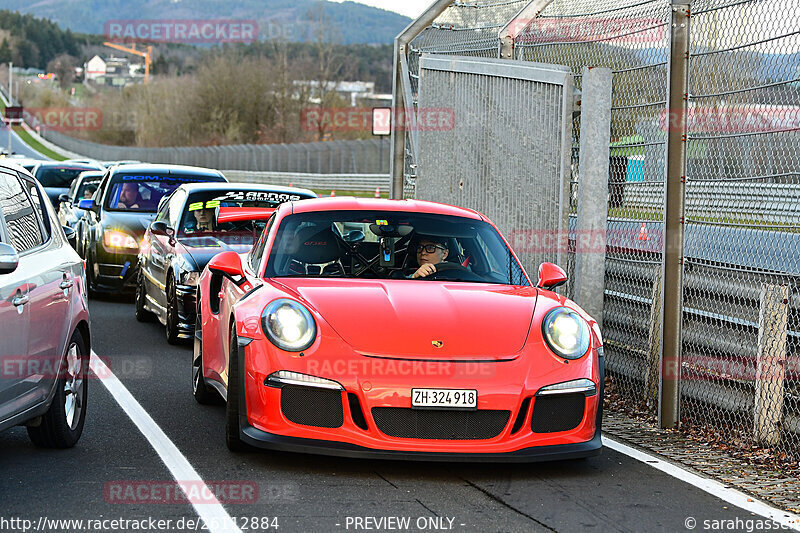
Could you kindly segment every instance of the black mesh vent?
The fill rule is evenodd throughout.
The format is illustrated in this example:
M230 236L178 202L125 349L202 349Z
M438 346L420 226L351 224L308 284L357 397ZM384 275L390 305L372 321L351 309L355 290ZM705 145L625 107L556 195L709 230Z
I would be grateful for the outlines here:
M560 394L549 396L540 396L535 398L531 425L533 433L551 433L571 430L576 428L583 421L585 405L585 397L583 393L573 393L569 394Z
M521 405L519 412L512 429L512 435L520 431L525 421L526 416L529 409L531 398L529 397L524 399Z
M480 440L494 438L502 432L510 419L510 410L486 410L470 411L448 410L418 410L406 408L378 407L372 409L372 415L379 430L389 436L401 438L448 440Z
M348 393L348 399L351 415L356 426L366 431L368 427L358 396L354 393Z
M290 421L297 424L316 427L335 428L341 427L343 423L343 405L340 391L322 389L312 387L285 385L281 389L281 407L283 415Z

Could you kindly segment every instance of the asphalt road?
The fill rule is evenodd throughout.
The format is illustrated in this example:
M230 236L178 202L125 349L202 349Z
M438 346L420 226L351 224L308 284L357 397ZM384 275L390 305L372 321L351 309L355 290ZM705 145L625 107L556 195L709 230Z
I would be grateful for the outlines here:
M46 160L48 159L38 152L22 141L18 135L6 126L2 126L3 131L0 135L0 148L7 150L10 148L11 152L33 159L39 159Z
M199 406L192 397L190 386L190 348L168 346L161 325L136 323L130 301L91 301L93 343L95 351L109 362L112 370L206 482L231 482L233 487L258 487L255 502L225 504L225 510L241 524L244 517L277 517L278 531L335 531L394 530L395 522L356 522L356 518L409 517L410 531L517 532L559 531L686 531L685 519L707 520L760 518L628 457L607 449L598 457L582 461L527 465L441 464L369 461L273 452L231 454L224 444L224 406ZM64 451L37 450L29 443L24 427L0 433L0 531L21 531L2 519L29 519L35 527L40 517L89 520L122 518L174 520L170 532L190 529L174 527L180 518L197 520L197 511L187 503L155 504L148 500L120 503L113 495L114 487L129 487L126 482L159 483L174 480L162 461L98 378L91 380L86 428L76 448ZM73 527L50 527L45 531L82 531ZM260 525L242 531L268 531Z

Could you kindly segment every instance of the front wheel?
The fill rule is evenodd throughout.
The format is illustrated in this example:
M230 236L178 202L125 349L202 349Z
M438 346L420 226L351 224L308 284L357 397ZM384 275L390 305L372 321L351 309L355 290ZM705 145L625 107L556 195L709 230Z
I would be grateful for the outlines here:
M145 306L146 298L146 288L144 284L144 277L141 268L137 278L137 283L135 295L135 316L137 321L142 322L151 322L155 318L153 314L146 310Z
M74 446L81 436L85 421L88 384L89 355L82 335L76 330L68 344L67 350L61 361L56 382L56 392L47 412L43 415L40 424L36 426L28 426L27 430L30 438L36 446L48 448L69 448Z
M230 339L230 346L228 368L228 383L226 409L226 444L229 450L233 452L239 452L246 451L249 447L240 439L239 404L240 385L239 380L239 353L238 338L236 334L235 323L231 326Z
M195 327L194 351L192 369L192 385L193 395L196 401L202 405L209 405L218 403L220 399L219 395L205 383L203 375L203 357L202 352L201 319L198 311ZM200 331L200 336L197 335Z

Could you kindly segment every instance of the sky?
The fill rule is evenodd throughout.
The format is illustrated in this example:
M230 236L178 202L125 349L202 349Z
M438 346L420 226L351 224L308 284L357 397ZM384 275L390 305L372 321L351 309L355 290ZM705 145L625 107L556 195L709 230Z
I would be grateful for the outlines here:
M359 3L403 14L409 17L414 18L418 17L424 10L432 4L434 0L349 0ZM340 3L345 0L329 0Z

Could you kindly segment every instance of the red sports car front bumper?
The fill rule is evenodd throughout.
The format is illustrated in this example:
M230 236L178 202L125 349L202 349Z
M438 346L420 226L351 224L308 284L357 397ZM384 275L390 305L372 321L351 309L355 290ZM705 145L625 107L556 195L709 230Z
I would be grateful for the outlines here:
M533 366L528 356L502 362L430 362L377 358L350 353L346 357L287 358L277 354L267 341L254 341L241 350L240 379L245 385L240 402L241 440L257 447L328 455L415 460L525 462L568 459L597 455L600 451L603 387L603 359L594 352L568 365L544 353ZM469 389L478 391L478 410L462 411L447 409L422 410L411 408L411 388ZM266 379L278 369L336 381L344 390L333 390L304 385L275 386ZM595 394L571 393L537 396L543 387L587 377L598 386Z

